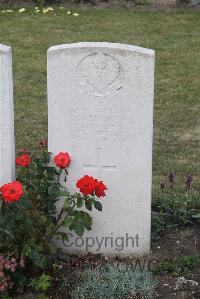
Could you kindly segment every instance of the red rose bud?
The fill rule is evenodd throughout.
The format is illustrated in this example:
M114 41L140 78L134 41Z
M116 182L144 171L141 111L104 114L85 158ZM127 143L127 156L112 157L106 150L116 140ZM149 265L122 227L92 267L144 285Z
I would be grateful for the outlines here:
M25 148L21 148L19 151L20 154L26 154L30 152Z
M45 140L41 140L39 143L39 148L44 148L48 146L48 142L45 138Z
M103 182L104 181L99 181L97 187L95 189L95 195L100 198L101 197L102 197L106 196L105 191L106 189L107 191L107 188Z
M77 188L79 188L81 193L85 195L93 195L98 184L98 181L91 176L91 177L87 175L85 175L85 176L78 180L76 184Z
M59 154L54 157L54 161L57 166L58 167L62 169L64 169L69 166L70 162L71 161L68 153L66 153L60 152Z
M23 167L28 167L30 165L31 161L31 159L28 153L24 154L16 158L16 165Z
M2 197L5 202L10 203L17 201L21 198L24 193L22 184L20 182L16 181L13 182L8 184L3 185L1 188Z

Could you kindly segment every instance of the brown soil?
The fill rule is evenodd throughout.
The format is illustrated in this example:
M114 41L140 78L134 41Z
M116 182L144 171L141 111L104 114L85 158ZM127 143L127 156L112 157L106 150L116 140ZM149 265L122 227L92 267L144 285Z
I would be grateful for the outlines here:
M200 255L200 225L192 226L170 230L165 232L159 241L152 244L152 251L150 257L141 259L140 264L142 268L152 269L162 261L174 259L183 256L196 256ZM190 279L199 284L194 287L190 282L177 290L176 289L176 282L178 277L169 274L159 275L155 275L155 280L157 281L156 294L155 298L169 299L174 298L183 299L198 298L200 299L200 262L191 271L191 275ZM65 271L69 271L71 273L75 268L83 269L89 265L96 267L97 265L106 264L107 262L133 264L134 260L131 258L121 259L117 258L113 259L109 259L100 255L96 256L89 255L81 258L73 257L67 257L67 260L63 262L62 266ZM178 276L183 276L181 272ZM65 296L60 298L66 299ZM70 263L70 268L68 267Z
M152 250L150 256L145 258L142 258L139 265L143 268L152 270L158 264L162 261L173 260L182 256L200 256L200 225L192 226L170 230L165 232L159 241L152 244ZM49 298L56 299L67 299L66 290L59 291L63 277L66 277L72 274L76 269L83 270L89 266L96 267L99 265L106 264L107 262L114 263L124 263L132 265L136 261L132 258L109 258L99 255L90 255L81 257L69 256L61 254L56 261L53 269L49 269L49 273L53 278L53 285L54 285L49 294ZM178 277L183 277L182 272L175 276L172 274L154 275L155 280L157 281L155 298L168 299L176 298L179 299L200 299L200 263L198 262L194 268L195 269L190 270L190 281L176 290L176 282ZM31 294L21 295L14 298L19 299L33 299L38 297Z
M183 256L189 256L200 255L200 226L191 226L193 227L180 228L166 232L164 234L160 240L152 245L152 251L151 258L155 258L156 262L170 259L174 259ZM158 298L166 299L177 298L179 299L200 298L200 267L200 263L194 268L192 272L192 279L199 284L198 286L194 287L190 284L187 284L183 289L179 291L175 290L175 285L177 278L167 274L165 275L156 276L156 279L160 282L157 288Z

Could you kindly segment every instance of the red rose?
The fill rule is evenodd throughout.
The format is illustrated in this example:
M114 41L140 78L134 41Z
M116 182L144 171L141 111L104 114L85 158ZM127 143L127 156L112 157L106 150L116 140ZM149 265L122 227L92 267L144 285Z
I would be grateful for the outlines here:
M76 186L81 190L79 191L85 195L93 195L96 187L97 187L98 183L98 181L91 176L91 177L87 175L85 175L85 176L78 180L76 184Z
M54 161L56 165L62 169L63 169L69 166L70 162L71 161L68 153L66 153L60 152L59 154L54 157Z
M76 186L81 190L79 191L85 195L94 195L94 194L98 197L103 197L107 194L105 194L105 190L107 190L107 188L103 182L104 181L99 181L91 176L85 175L85 176L78 180L76 184Z
M107 188L103 182L104 181L99 181L97 187L95 189L95 195L100 198L100 197L104 197L106 194L105 195L105 190L107 190Z
M26 153L16 158L16 165L24 167L28 167L31 162L31 159L28 153Z
M24 193L22 184L20 182L16 181L13 182L8 184L6 184L1 187L2 197L5 202L10 203L17 201L21 198Z

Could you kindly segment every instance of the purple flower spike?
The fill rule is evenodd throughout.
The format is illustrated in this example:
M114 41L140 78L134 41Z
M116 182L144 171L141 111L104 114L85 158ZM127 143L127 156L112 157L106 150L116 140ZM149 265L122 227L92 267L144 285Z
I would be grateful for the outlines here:
M190 189L193 181L193 177L190 175L188 175L186 181L186 185L187 189Z
M174 183L175 175L175 173L171 172L170 171L169 177L169 181L170 183Z

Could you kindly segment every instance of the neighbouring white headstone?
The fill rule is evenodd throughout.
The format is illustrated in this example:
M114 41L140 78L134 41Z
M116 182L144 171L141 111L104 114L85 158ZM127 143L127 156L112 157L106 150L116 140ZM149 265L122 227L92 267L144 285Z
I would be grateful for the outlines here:
M72 161L69 171L69 178L68 183L69 189L73 192L77 191L75 184L80 177L87 174L103 180L108 187L107 197L102 199L103 207L103 212L91 212L94 220L93 230L87 233L81 238L69 235L70 240L63 245L68 252L85 254L86 252L99 253L110 255L143 255L149 253L150 247L151 203L153 110L154 86L154 50L129 45L108 43L77 43L54 46L48 50L48 79L49 133L49 151L55 154L61 151L66 151L70 153Z
M7 46L0 44L0 186L8 182L12 181L15 177L15 154L14 131L14 121L13 98L13 89L12 66L12 55L11 48Z

